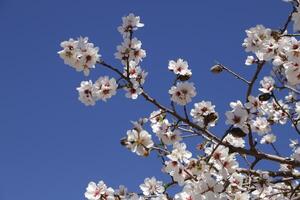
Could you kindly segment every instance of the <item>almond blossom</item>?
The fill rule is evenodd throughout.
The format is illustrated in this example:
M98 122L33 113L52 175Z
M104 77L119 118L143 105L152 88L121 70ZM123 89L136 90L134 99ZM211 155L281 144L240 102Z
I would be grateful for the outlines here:
M93 92L95 91L95 87L92 82L91 80L89 81L82 81L80 85L81 86L77 88L78 94L79 92L79 97L78 99L87 106L91 105L95 105L96 99L97 101L97 95Z
M140 22L140 17L138 16L136 16L132 13L131 13L127 16L122 17L122 21L123 21L122 25L118 27L118 31L125 37L129 37L127 36L133 31L137 30L139 28L144 26L144 24Z
M140 187L143 192L144 195L147 196L155 194L156 195L162 194L164 191L164 186L163 188L162 183L161 181L157 181L155 177L151 177L153 178L147 178L144 180L144 184L141 184Z
M134 130L128 130L127 133L126 147L130 149L131 151L136 153L137 155L141 155L145 156L148 155L148 151L152 146L153 148L154 143L153 143L151 135L146 131L144 130L140 131Z
M176 60L178 61L170 60L169 62L168 69L174 72L175 74L185 76L191 76L192 74L191 70L189 69L188 68L188 62L183 60L184 59L179 58L179 59Z
M83 71L84 75L88 76L90 72L90 69L95 68L96 61L97 62L100 58L100 54L98 54L99 49L98 47L94 47L94 43L89 43L87 37L83 38L81 37L76 40L70 39L69 41L65 41L61 43L61 47L64 49L58 52L58 53L65 63L66 64L76 69L76 71Z
M118 86L115 79L113 78L109 79L108 75L103 77L101 77L95 82L94 87L94 93L96 94L97 98L102 100L105 101L115 95L116 95L116 91Z
M175 87L173 85L169 91L170 96L171 94L171 100L176 103L183 106L192 101L192 98L196 96L196 90L193 83L185 82L178 82Z
M300 105L299 101L300 75L300 43L298 39L299 34L288 33L288 25L293 21L294 31L300 31L300 10L298 1L288 0L293 9L283 28L278 30L259 25L248 29L242 45L249 54L244 65L252 65L256 72L248 79L221 64L214 65L211 70L214 74L229 73L245 83L246 91L242 99L230 103L230 110L225 113L225 123L228 127L214 128L220 116L216 111L214 103L210 101L192 102L197 93L194 84L187 81L192 74L187 62L181 58L169 61L168 68L177 76L168 92L170 98L165 105L149 94L144 84L148 73L143 69L142 62L146 55L146 51L142 49L142 43L135 35L135 31L144 26L139 16L131 14L122 18L122 25L117 28L122 36L123 41L117 47L117 52L113 55L121 62L120 66L114 66L105 62L98 52L99 48L89 42L88 38L70 39L61 43L62 50L57 52L66 64L87 75L97 64L114 72L116 77L100 76L93 84L92 80L82 82L78 88L79 100L87 106L96 104L99 100L106 101L116 94L117 89L122 89L126 92L125 96L130 99L142 98L155 107L153 112L147 117L141 117L136 121L132 121L133 128L127 131L126 136L121 139L121 144L137 155L146 157L155 154L161 164L162 173L167 177L167 182L159 181L154 177L146 178L140 186L142 193L131 192L124 185L116 189L109 187L102 181L97 184L91 181L87 187L84 196L89 200L192 200L243 200L258 199L279 200L297 199L300 194L299 184L300 174L298 170L300 166L300 147L297 139L290 139L290 150L284 154L279 153L275 147L277 140L285 139L289 133L300 135ZM277 125L286 125L288 132L276 133ZM277 164L271 169L264 166L265 161ZM266 150L268 144L273 152ZM169 191L174 185L177 189ZM186 104L193 103L191 108ZM185 107L176 107L176 104ZM266 70L272 71L266 74Z

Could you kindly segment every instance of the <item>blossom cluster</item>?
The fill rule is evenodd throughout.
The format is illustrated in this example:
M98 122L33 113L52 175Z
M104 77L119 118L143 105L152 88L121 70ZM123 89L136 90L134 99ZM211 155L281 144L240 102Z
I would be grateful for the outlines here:
M198 103L196 103L194 104L194 108L191 110L190 114L193 118L193 119L200 127L205 128L214 127L218 118L218 113L214 110L215 106L209 101L202 101Z
M96 100L101 100L105 101L115 95L117 90L118 86L115 79L113 78L108 79L110 78L107 76L103 76L105 77L101 77L94 83L93 84L91 80L87 81L82 81L80 85L81 86L77 88L77 90L79 94L79 100L86 105L95 105Z
M97 61L99 61L100 57L101 57L99 53L98 54L99 49L98 47L94 47L94 43L89 43L87 37L83 38L84 37L81 37L77 39L79 40L70 39L61 43L62 50L58 52L59 56L64 60L64 63L76 69L76 71L83 71L84 75L88 76L90 72L90 69L95 68L95 65Z
M114 55L122 64L121 68L114 67L104 62L98 53L98 48L88 42L87 38L72 39L61 43L62 50L58 52L64 62L87 75L90 69L94 68L97 63L117 73L118 78L101 77L93 83L92 81L82 81L77 90L79 94L79 100L86 105L94 105L99 100L106 101L116 94L117 89L125 89L127 98L136 99L140 96L157 107L149 116L132 122L133 126L121 140L121 144L137 155L146 157L153 153L157 154L162 164L162 171L171 181L164 183L154 177L147 177L140 186L141 192L129 192L125 186L119 186L118 190L107 186L103 181L89 183L86 189L85 196L88 200L225 200L239 200L262 199L280 200L297 199L300 195L300 173L298 169L300 165L300 145L297 139L290 139L290 153L281 154L276 147L278 138L286 138L277 132L277 126L283 126L290 127L290 131L300 135L300 104L299 100L300 76L300 42L297 38L299 34L288 34L288 24L294 21L294 31L300 31L300 3L296 0L285 0L293 6L293 11L288 19L284 28L276 30L259 25L246 30L246 36L242 45L249 54L244 65L256 67L256 70L250 81L222 65L218 64L213 66L211 71L216 74L226 71L247 84L246 99L229 102L230 109L224 113L226 129L221 137L213 131L220 117L213 102L204 100L197 102L192 102L197 94L195 84L191 82L192 72L187 61L181 58L170 60L167 67L173 74L175 79L168 92L170 96L170 108L161 104L145 92L144 83L148 73L142 69L141 62L146 56L146 52L142 47L142 42L133 35L135 31L144 26L139 16L131 14L122 18L122 24L117 28L123 39L121 44L117 46L117 51ZM258 169L257 163L265 161L274 162L279 165L276 172L269 169ZM195 148L191 149L187 142L187 138L197 138L199 142ZM263 70L269 67L271 73L264 76L260 76ZM173 196L168 189L175 186L179 187ZM255 93L253 90L259 80L259 87ZM264 150L268 148L272 149L272 153Z
M114 54L116 59L120 60L124 67L123 74L128 79L130 80L128 84L124 85L124 89L127 91L126 96L127 98L136 99L143 91L141 86L145 83L145 79L148 73L141 68L140 63L146 56L146 51L140 47L142 47L142 42L135 37L133 39L133 32L144 26L144 24L140 22L140 17L135 15L131 13L131 14L122 18L122 25L118 27L118 30L123 37L123 42L117 46L117 52Z
M120 185L118 189L114 189L110 187L106 187L108 186L102 181L97 182L99 183L91 182L89 183L87 189L86 187L85 197L90 200L97 200L101 199L106 200L114 200L118 199L127 200L144 200L148 198L150 198L153 200L168 200L167 196L163 193L165 190L162 181L158 181L155 177L150 177L152 178L147 178L145 179L143 184L140 185L140 189L141 189L144 196L144 197L140 196L136 193L130 192L128 190L125 186L121 185Z

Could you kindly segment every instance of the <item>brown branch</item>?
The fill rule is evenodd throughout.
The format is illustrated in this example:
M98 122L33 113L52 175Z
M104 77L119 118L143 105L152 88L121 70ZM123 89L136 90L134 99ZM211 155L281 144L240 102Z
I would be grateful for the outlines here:
M293 120L293 118L288 111L287 111L281 106L276 97L273 92L272 94L272 98L273 96L274 101L278 107L282 110L282 112L286 114L288 118L294 127L297 133L300 135L300 131L297 126L297 122Z
M246 93L246 102L249 102L249 99L248 99L252 92L253 87L258 77L258 76L262 69L265 63L265 61L259 61L257 65L257 66L256 70L251 80ZM249 131L248 137L250 148L251 150L256 151L255 148L255 144L253 140L253 137L250 125L248 125ZM248 114L251 112L249 111L251 110L247 109Z
M271 147L272 147L276 154L276 155L281 156L279 152L273 143L270 143Z
M297 11L296 7L294 6L293 5L293 9L289 15L283 27L280 31L281 34L283 34L287 29L290 22L291 22L293 13Z
M254 169L254 168L258 163L261 159L259 158L255 158L254 162L250 165L250 169Z
M233 71L227 67L223 65L218 63L218 64L221 68L234 76L238 79L242 80L244 82L248 85L251 83L240 75Z
M296 89L287 85L282 85L284 86L276 87L276 88L280 90L285 89L291 90L293 92L297 94L300 94L300 91L299 91Z
M236 170L240 173L248 174L249 175L251 174L256 176L260 176L262 172L263 173L268 173L269 176L274 177L291 177L295 179L300 179L300 173L293 173L290 171L261 171L260 173L255 170L251 169L239 168Z
M204 136L215 143L220 143L225 146L229 148L231 151L236 152L242 155L247 155L252 156L258 159L263 159L272 161L284 164L288 164L293 166L296 167L300 167L300 162L289 158L286 158L274 155L261 152L251 149L250 150L239 147L235 147L230 144L226 142L221 142L221 139L220 139L214 134L208 130L202 128L198 125L194 123L182 116L157 102L158 101L149 95L144 91L141 94L145 100L151 103L157 107L158 108L165 111L166 112L185 123L191 127L196 130L195 133L201 135L199 136ZM116 68L112 66L107 64L103 61L102 60L99 64L114 71L130 83L130 79L129 79L125 76ZM256 72L255 79L252 80L256 80L259 72ZM251 94L251 90L247 89L249 90ZM262 69L262 64L261 67ZM253 82L255 81L250 81Z

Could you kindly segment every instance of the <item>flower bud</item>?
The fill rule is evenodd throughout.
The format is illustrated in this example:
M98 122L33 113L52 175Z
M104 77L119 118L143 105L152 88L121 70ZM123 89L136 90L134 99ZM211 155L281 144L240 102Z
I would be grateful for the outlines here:
M240 128L232 128L229 132L235 137L245 137L246 135L245 131L244 133Z
M125 137L120 140L120 144L123 146L127 146L128 144L127 138Z
M212 66L210 70L212 73L217 74L221 73L223 70L222 66L218 64L217 64L213 66Z
M271 36L277 41L280 39L282 34L281 35L280 31L274 31L274 30L271 32Z
M179 75L178 79L181 81L186 81L190 79L191 75Z
M150 152L148 149L144 151L143 156L145 157L149 156Z
M208 115L204 117L204 123L206 127L209 123L216 121L218 119L218 115L215 113L212 113L208 114Z
M271 94L269 93L262 93L264 94L260 94L258 98L260 101L267 101L271 98Z

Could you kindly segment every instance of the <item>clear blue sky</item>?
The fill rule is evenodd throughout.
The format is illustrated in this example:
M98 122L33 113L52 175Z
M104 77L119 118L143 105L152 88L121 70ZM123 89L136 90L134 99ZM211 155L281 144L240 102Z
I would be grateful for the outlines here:
M241 44L245 36L244 30L259 23L272 28L281 27L292 7L280 0L261 0L243 1L239 0L221 1L192 1L166 0L162 1L114 0L107 1L95 0L50 0L46 1L28 0L0 0L0 24L1 28L0 41L1 46L0 51L1 64L0 81L1 100L0 107L0 200L30 200L34 199L53 200L68 199L77 200L82 199L87 183L91 180L97 181L103 179L109 186L116 187L120 184L124 184L134 191L145 177L159 174L161 166L155 156L145 159L133 154L119 145L119 140L131 126L130 121L149 114L154 108L141 99L134 101L126 99L123 91L106 103L100 103L93 107L86 107L77 100L77 93L75 89L85 77L64 64L56 53L60 48L59 43L71 37L87 36L99 47L104 59L114 65L119 65L119 61L115 60L113 56L116 47L122 40L116 29L121 22L121 17L131 12L140 15L146 26L135 35L143 41L143 47L147 52L147 57L141 65L150 73L145 87L151 95L168 105L168 92L173 75L167 71L168 60L181 57L187 60L193 72L198 94L195 100L212 100L216 105L222 119L215 131L220 132L226 128L224 124L224 111L229 109L228 103L237 99L244 99L244 84L226 74L215 76L208 71L215 59L248 77L254 68L244 68L243 64L246 57ZM105 69L93 70L90 78L94 80L99 76L109 74Z

